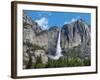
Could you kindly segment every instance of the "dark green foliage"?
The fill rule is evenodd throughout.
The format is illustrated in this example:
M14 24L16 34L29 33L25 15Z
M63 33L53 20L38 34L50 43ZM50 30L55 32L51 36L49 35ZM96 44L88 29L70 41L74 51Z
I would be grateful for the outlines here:
M77 57L71 57L73 58L68 57L66 58L61 58L58 60L50 60L50 58L47 64L46 63L46 68L60 67L72 67L85 66L90 66L90 60L89 59L85 60L87 59L83 59L83 60Z
M67 57L63 58L63 57L57 60L55 60L49 59L47 64L42 64L41 60L40 62L41 58L39 56L38 58L35 65L34 64L34 68L50 68L63 67L72 67L85 66L90 66L90 60L89 59L85 59L81 60L83 59L76 57Z
M37 56L36 63L34 64L34 68L41 68L45 67L45 63L44 65L42 62L41 56Z
M77 57L69 57L68 60L67 66L69 67L82 66L83 66L81 59Z
M32 47L33 47L33 50L39 50L40 49L44 50L44 48L34 44Z
M34 68L45 68L45 64L39 63L37 64L36 65L35 63Z
M57 60L55 60L49 59L47 64L43 64L42 61L41 56L39 57L37 57L36 62L37 63L33 64L31 62L31 58L27 66L27 69L32 68L51 68L64 67L72 67L85 66L90 66L90 64L91 64L89 59L83 59L76 57L67 57L63 58L63 57Z
M91 61L88 59L84 59L84 65L87 66L91 65Z
M32 64L32 59L30 55L28 63L26 67L26 69L27 69L31 68Z

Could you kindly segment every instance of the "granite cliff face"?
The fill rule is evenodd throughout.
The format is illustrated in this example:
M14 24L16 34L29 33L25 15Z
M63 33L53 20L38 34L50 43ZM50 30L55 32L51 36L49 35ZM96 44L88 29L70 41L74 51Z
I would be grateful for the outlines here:
M48 31L48 54L51 55L55 56L56 54L55 55L56 51L57 43L58 35L58 31L59 31L58 27L54 26L55 27L51 27Z
M91 44L90 37L91 37L90 34L90 30L88 24L86 24L86 22L81 19L78 20L73 22L69 24L67 24L62 27L61 34L62 35L61 38L61 43L62 49L64 53L65 54L69 54L68 50L69 51L72 50L74 48L78 49L79 52L80 50L80 54L84 54L85 56L86 53L90 55L90 42ZM77 53L78 55L78 52Z
M24 69L29 68L34 68L29 66L32 66L32 63L36 63L38 59L38 57L41 57L41 60L43 64L46 64L48 61L48 57L49 59L48 55L56 56L56 52L58 36L59 31L60 31L60 35L61 35L60 39L60 43L62 51L62 55L65 57L66 56L75 56L82 57L80 58L86 57L90 58L91 53L90 55L91 48L90 50L91 45L91 41L90 36L91 38L90 32L91 34L90 28L88 24L86 24L86 22L81 19L75 21L69 24L66 24L62 26L62 28L58 29L60 28L56 26L50 27L50 28L46 30L42 30L41 26L39 26L37 22L33 21L30 17L25 14L23 14L23 63L24 61L23 65L24 65L23 67Z
M24 49L23 47L24 53L24 64L27 65L29 64L25 62L29 62L27 61L32 60L32 63L35 63L36 61L36 51L38 55L39 52L41 54L39 55L45 56L46 60L48 60L47 58L48 58L47 56L48 54L55 55L56 50L57 36L58 32L58 28L56 27L51 27L50 29L46 30L42 30L40 26L34 21L29 17L27 15L23 14L23 43ZM24 66L25 69L27 66ZM48 61L45 61L45 63L46 62ZM44 63L44 61L42 62Z

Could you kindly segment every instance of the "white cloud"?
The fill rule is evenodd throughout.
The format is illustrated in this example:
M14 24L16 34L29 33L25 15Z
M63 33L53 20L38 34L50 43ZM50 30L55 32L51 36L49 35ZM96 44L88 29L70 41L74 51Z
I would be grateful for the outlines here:
M76 20L78 20L74 18L70 21L73 22Z
M37 20L34 20L38 23L39 27L40 25L43 30L48 29L48 19L44 17L41 18Z
M79 15L78 17L74 18L72 18L71 22L73 22L81 18Z
M64 24L68 24L67 20L66 22L65 20Z

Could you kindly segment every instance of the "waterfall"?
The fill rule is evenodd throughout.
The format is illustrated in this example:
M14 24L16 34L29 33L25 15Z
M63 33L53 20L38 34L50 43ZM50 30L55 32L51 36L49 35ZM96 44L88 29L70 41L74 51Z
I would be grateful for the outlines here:
M57 59L58 58L62 56L61 51L62 53L60 42L60 31L59 33L57 44L56 55Z
M56 54L55 56L49 55L49 57L56 60L60 58L62 55L61 53L62 51L60 43L60 35L61 37L60 31L59 31L57 43Z

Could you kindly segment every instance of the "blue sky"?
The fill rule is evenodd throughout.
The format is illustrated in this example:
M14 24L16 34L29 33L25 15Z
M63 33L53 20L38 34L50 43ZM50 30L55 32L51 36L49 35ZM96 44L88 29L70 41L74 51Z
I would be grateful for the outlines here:
M80 18L81 18L87 22L89 24L91 24L91 14L89 13L82 13L68 12L53 12L49 11L51 12L47 11L40 11L28 10L24 10L25 13L27 13L25 14L29 16L35 21L42 27L45 29L46 29L50 27L55 26L61 27L65 24L70 23Z

